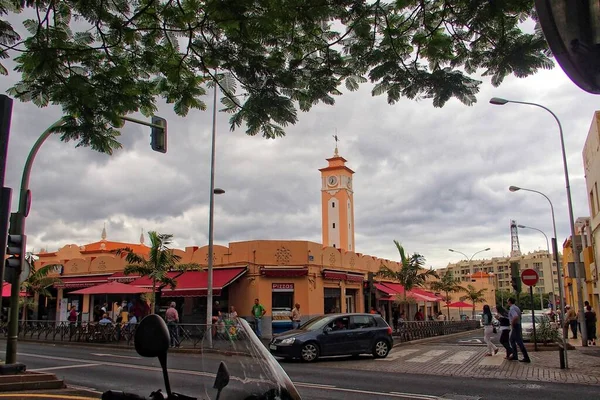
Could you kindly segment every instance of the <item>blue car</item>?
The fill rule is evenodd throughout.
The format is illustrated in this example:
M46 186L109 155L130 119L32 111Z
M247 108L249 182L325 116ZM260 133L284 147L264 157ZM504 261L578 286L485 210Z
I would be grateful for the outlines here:
M306 362L312 362L323 356L371 354L377 358L386 358L393 346L392 329L379 314L353 313L350 314L329 314L313 318L302 325L298 329L285 332L273 338L269 345L270 352L275 356L289 359L298 358Z

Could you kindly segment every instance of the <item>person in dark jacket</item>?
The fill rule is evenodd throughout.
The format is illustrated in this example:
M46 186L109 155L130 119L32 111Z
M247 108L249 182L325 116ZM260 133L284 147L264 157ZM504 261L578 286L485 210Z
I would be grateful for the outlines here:
M509 343L510 327L510 321L508 318L508 312L500 305L496 306L497 311L496 318L499 322L500 338L499 340L506 350L506 358L507 360L512 353L512 349Z
M596 313L592 309L591 305L588 305L584 314L585 321L587 332L588 341L588 345L596 345L596 320L597 322Z

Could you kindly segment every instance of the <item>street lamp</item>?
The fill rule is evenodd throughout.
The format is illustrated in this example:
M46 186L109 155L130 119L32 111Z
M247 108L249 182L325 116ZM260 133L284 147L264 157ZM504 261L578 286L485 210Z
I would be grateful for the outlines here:
M217 89L219 85L215 82L213 93L213 104L212 127L211 150L210 190L209 209L209 226L207 264L207 305L206 324L207 328L205 334L209 348L212 348L212 323L213 301L213 274L214 252L214 198L215 194L225 194L224 190L219 188L215 188L215 161L216 139L217 98ZM216 69L215 74L216 77Z
M572 240L573 258L575 269L575 274L577 286L578 304L578 309L583 310L583 297L580 272L579 267L580 262L578 250L575 245L576 237L573 213L572 200L571 196L568 170L562 125L556 114L546 107L537 103L516 101L493 97L495 98L490 99L490 103L496 105L504 105L510 103L529 105L541 108L545 110L551 114L558 124L560 139L565 179L570 227ZM584 312L579 312L579 321L581 328L581 332L582 346L587 347L587 331L585 325Z
M468 259L469 265L469 267L474 256L482 252L491 250L490 249L489 247L482 250L476 252L469 258L465 253L451 249L447 249L451 252L453 252L458 253L463 255Z
M525 229L530 229L535 230L543 234L546 240L547 244L547 252L550 257L549 244L549 243L547 235L541 230L537 228L523 225L518 225L517 224L518 228Z

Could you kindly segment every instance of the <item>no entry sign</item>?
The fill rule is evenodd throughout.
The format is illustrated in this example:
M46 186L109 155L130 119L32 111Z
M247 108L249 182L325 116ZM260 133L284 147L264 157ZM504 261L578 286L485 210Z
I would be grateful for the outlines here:
M521 279L524 284L528 286L535 286L539 280L539 276L537 272L533 269L526 269L522 271L521 275Z

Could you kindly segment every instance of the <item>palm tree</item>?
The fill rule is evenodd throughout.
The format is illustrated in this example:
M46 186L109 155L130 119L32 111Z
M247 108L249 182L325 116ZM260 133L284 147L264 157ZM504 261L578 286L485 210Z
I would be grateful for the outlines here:
M461 301L467 300L471 301L473 306L472 313L472 318L475 319L475 309L476 303L485 303L485 293L488 289L483 289L477 290L474 286L469 284L467 287L462 289L466 292L466 295L461 297Z
M402 265L399 271L392 270L386 266L381 265L377 275L383 277L392 279L398 281L404 288L404 300L406 303L407 292L416 287L424 287L429 277L438 277L437 273L432 269L427 269L422 266L425 264L425 258L421 255L415 252L412 256L408 257L403 247L398 241L394 240L396 246L400 255Z
M48 298L52 298L52 295L48 289L51 286L58 283L62 283L60 279L55 277L48 277L49 274L56 265L47 265L37 269L35 267L35 258L32 253L26 253L25 260L31 265L30 275L25 281L21 283L21 289L33 297L37 294ZM25 321L27 313L26 309L35 307L35 302L32 300L24 298L21 304L23 308L22 315L22 320Z
M450 319L449 309L451 296L450 295L451 293L463 291L464 289L460 284L460 278L455 278L450 270L440 278L442 279L438 281L431 282L430 289L436 292L442 292L445 294L444 299L446 303L448 319L449 321Z
M169 286L176 288L176 279L189 269L197 269L200 267L196 264L180 264L181 257L175 254L169 246L172 242L173 235L169 234L160 234L154 231L148 232L151 244L148 259L141 255L134 253L130 248L118 249L116 254L126 253L126 260L127 264L124 270L124 275L136 274L140 276L146 276L150 278L152 283L151 309L153 314L155 310L157 297L160 298L160 293L164 287ZM168 273L174 271L179 271L178 276L170 277ZM158 284L158 296L156 296L157 288Z

